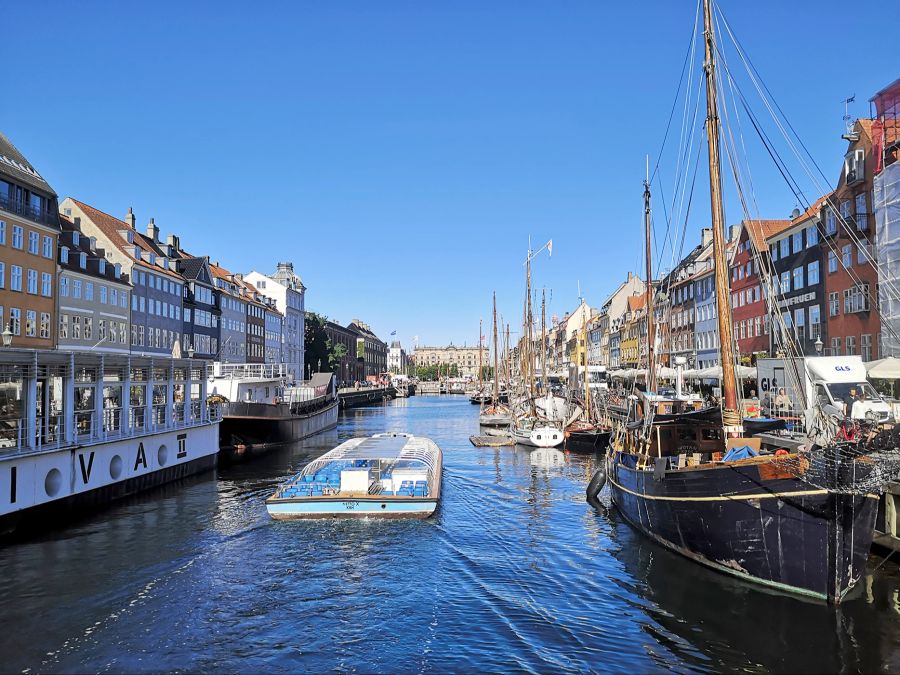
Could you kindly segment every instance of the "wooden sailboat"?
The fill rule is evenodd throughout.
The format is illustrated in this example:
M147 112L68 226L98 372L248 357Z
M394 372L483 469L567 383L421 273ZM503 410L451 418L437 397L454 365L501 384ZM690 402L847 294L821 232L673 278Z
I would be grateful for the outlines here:
M539 252L533 252L529 248L526 264L525 344L524 368L527 385L526 399L520 402L520 408L511 427L511 434L517 444L545 448L557 447L563 443L564 437L562 428L544 415L537 405L537 393L535 387L535 356L533 352L533 316L531 300L531 260ZM542 366L542 379L546 382L546 339L544 333L545 326L543 324L541 342ZM546 383L542 385L542 391L546 391ZM544 305L542 301L542 321L543 319Z
M702 409L696 400L655 396L652 331L648 330L648 391L640 397L627 420L617 426L603 469L592 481L588 496L607 480L617 509L630 524L653 540L704 565L758 584L838 603L861 577L872 538L877 504L877 480L871 480L877 464L869 457L849 454L849 448L816 446L778 456L768 453L728 462L728 450L746 445L758 451L760 440L743 437L734 367L732 316L729 302L719 152L719 122L716 99L716 52L709 0L703 0L708 153L716 295L723 375L723 408ZM648 321L653 324L652 297L648 299ZM649 210L649 186L645 186L645 204ZM653 277L648 273L648 295Z
M493 296L493 332L492 336L493 344L493 372L494 376L492 398L490 405L482 408L479 418L480 425L495 427L508 427L511 421L511 413L509 407L500 403L500 364L498 352L498 334L496 300L496 292Z
M565 429L565 449L572 452L584 452L590 453L606 451L611 435L611 430L609 426L600 423L593 411L591 394L587 345L587 320L582 329L582 338L583 352L582 365L584 376L583 398L580 417L570 422Z

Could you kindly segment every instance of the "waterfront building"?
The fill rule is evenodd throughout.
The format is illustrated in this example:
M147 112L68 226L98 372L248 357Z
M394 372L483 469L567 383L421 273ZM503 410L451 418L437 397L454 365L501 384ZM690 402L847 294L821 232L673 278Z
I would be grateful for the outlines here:
M695 275L694 284L695 314L695 342L697 355L697 369L703 369L719 365L719 354L718 349L719 343L718 318L714 285L714 273L711 260Z
M283 363L283 355L284 345L283 341L285 317L282 314L274 305L274 300L272 304L266 307L265 312L265 344L264 361L268 364L279 364Z
M58 348L65 350L86 350L101 353L128 353L130 349L130 317L131 287L127 275L122 273L120 264L107 262L105 250L99 247L95 238L84 236L77 224L62 214L59 218L61 232L59 237L58 258L59 273L57 282L58 304ZM49 331L49 326L40 328Z
M878 262L879 284L879 307L882 324L879 355L900 357L900 277L900 213L900 149L900 78L877 93L871 100L876 112L876 118L871 127L872 150L871 161L874 165L873 185L875 234Z
M602 326L603 316L599 314L589 321L587 329L587 341L588 361L589 365L597 365L601 364L601 356Z
M458 346L451 344L445 347L439 347L417 346L413 354L417 367L431 366L440 364L444 366L456 365L461 377L478 377L479 347ZM481 361L483 365L490 365L488 349L481 347Z
M827 296L828 347L830 354L861 355L865 362L878 358L881 325L877 302L878 272L874 264L876 257L872 243L876 236L873 212L873 184L875 163L872 159L873 147L871 137L873 120L861 119L844 136L848 144L837 186L825 210L824 237L820 248L828 269L824 277L824 292Z
M241 294L241 285L235 274L220 266L216 261L209 266L215 286L219 292L219 301L221 313L220 320L220 345L216 360L226 363L247 363L247 303Z
M405 374L407 370L407 356L399 341L393 340L389 348L387 359L387 370L394 374Z
M219 294L207 257L196 257L190 256L181 251L178 237L171 234L167 241L170 255L179 256L177 262L177 270L185 279L183 290L183 333L182 348L184 354L192 354L194 358L216 360L219 353L219 345L221 337L221 314Z
M624 322L624 312L621 316L611 320L609 331L609 369L617 369L622 367L621 356L621 329Z
M599 334L599 343L597 349L597 360L591 363L613 367L611 355L610 337L612 332L612 326L618 322L627 310L628 297L646 292L644 282L635 274L628 272L626 280L613 291L605 301L599 310L596 330Z
M265 317L266 305L259 291L251 284L245 281L239 273L237 279L240 285L240 292L245 301L246 313L246 363L265 363Z
M344 353L336 367L338 380L349 383L365 381L365 365L364 358L357 358L357 343L358 333L352 329L330 320L325 320L324 327L327 338L332 345L343 345ZM314 368L318 373L323 366L328 369L328 364L306 362L307 372L311 373Z
M773 267L772 274L772 284L776 299L773 309L770 353L793 354L795 349L804 355L817 355L816 343L821 339L820 346L824 345L822 326L825 308L825 276L823 272L823 259L818 228L819 212L826 198L822 197L802 215L796 208L788 226L767 239Z
M627 297L627 309L623 319L619 344L620 358L620 365L625 368L639 368L642 354L646 355L646 294L641 294Z
M695 334L695 310L693 277L697 270L695 264L701 257L704 261L709 258L712 245L712 232L710 228L703 228L701 235L701 242L683 259L675 267L662 281L663 290L669 299L670 305L667 338L661 345L663 360L672 363L675 356L686 358L687 367L696 367Z
M56 264L59 229L57 195L47 182L5 136L0 132L0 331L8 328L13 336L13 344L18 347L50 350L56 346Z
M304 341L305 325L305 287L299 275L294 272L293 262L278 262L276 271L271 276L253 271L243 277L255 286L263 296L274 300L276 309L283 315L283 325L282 358L289 377L296 381L302 380L304 375L305 351Z
M357 332L357 343L356 352L358 358L362 357L364 365L366 378L373 378L387 372L387 344L376 336L368 324L358 319L354 319L347 327Z
M791 221L787 219L777 220L746 220L742 223L730 269L731 303L734 326L734 335L739 349L741 363L748 366L755 365L757 359L770 356L770 336L771 321L768 305L772 290L766 281L771 275L769 250L766 240L790 227Z
M151 217L145 235L135 229L136 218L132 210L128 210L124 221L68 196L60 206L60 211L78 227L84 235L95 238L99 246L103 248L108 263L120 265L122 272L127 274L132 285L130 316L130 345L132 354L171 355L176 343L180 343L183 328L182 305L184 278L175 271L175 263L160 246L159 229Z

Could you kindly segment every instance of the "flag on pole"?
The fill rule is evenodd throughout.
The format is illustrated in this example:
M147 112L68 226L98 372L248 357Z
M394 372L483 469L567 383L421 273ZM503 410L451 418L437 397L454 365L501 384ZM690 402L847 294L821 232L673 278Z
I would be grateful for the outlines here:
M396 334L396 330L390 333L391 336L395 336Z
M548 241L547 247L548 251L548 255L552 257L552 239Z

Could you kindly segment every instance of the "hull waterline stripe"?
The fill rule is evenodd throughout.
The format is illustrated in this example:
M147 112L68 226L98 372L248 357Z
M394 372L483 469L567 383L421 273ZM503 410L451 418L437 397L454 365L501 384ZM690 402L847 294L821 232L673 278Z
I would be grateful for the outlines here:
M635 496L646 499L668 501L697 501L701 502L720 501L744 501L754 499L763 499L820 495L828 494L829 490L823 489L769 493L761 493L741 495L730 495L695 497L684 497L649 495L637 492L624 487L618 483L610 476L607 480L618 489Z

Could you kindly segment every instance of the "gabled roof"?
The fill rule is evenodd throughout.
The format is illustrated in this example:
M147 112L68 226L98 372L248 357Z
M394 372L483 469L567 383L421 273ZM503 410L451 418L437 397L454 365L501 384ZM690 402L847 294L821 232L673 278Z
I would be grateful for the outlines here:
M745 220L743 224L748 233L748 237L758 252L767 249L767 239L787 229L791 226L791 221L786 219L782 220Z
M197 280L201 275L206 264L206 258L190 257L178 259L178 271L187 279Z
M99 278L115 283L129 285L129 275L120 271L120 278L115 278L115 265L105 259L103 247L97 247L92 251L90 245L90 237L83 234L73 221L60 214L59 221L61 230L57 258L59 266L64 269ZM63 262L61 255L62 246L69 249L68 262ZM79 258L81 253L86 254L87 264L86 268L81 268ZM79 241L76 245L74 233L79 233ZM104 272L100 271L100 261L104 261Z
M72 202L79 207L85 215L107 238L118 250L132 260L153 269L154 273L165 275L183 281L183 277L172 269L165 269L158 265L153 265L139 257L134 256L130 245L119 233L124 230L130 230L133 234L133 243L143 251L151 253L160 258L167 257L164 251L151 239L130 227L127 223L76 199L69 197Z
M48 193L54 197L58 196L53 189L24 156L9 140L4 134L0 133L0 174L6 174L13 180L24 185L29 188L33 188L39 192Z
M645 307L646 303L646 294L643 293L639 295L633 295L628 297L628 307L629 311L636 311Z

